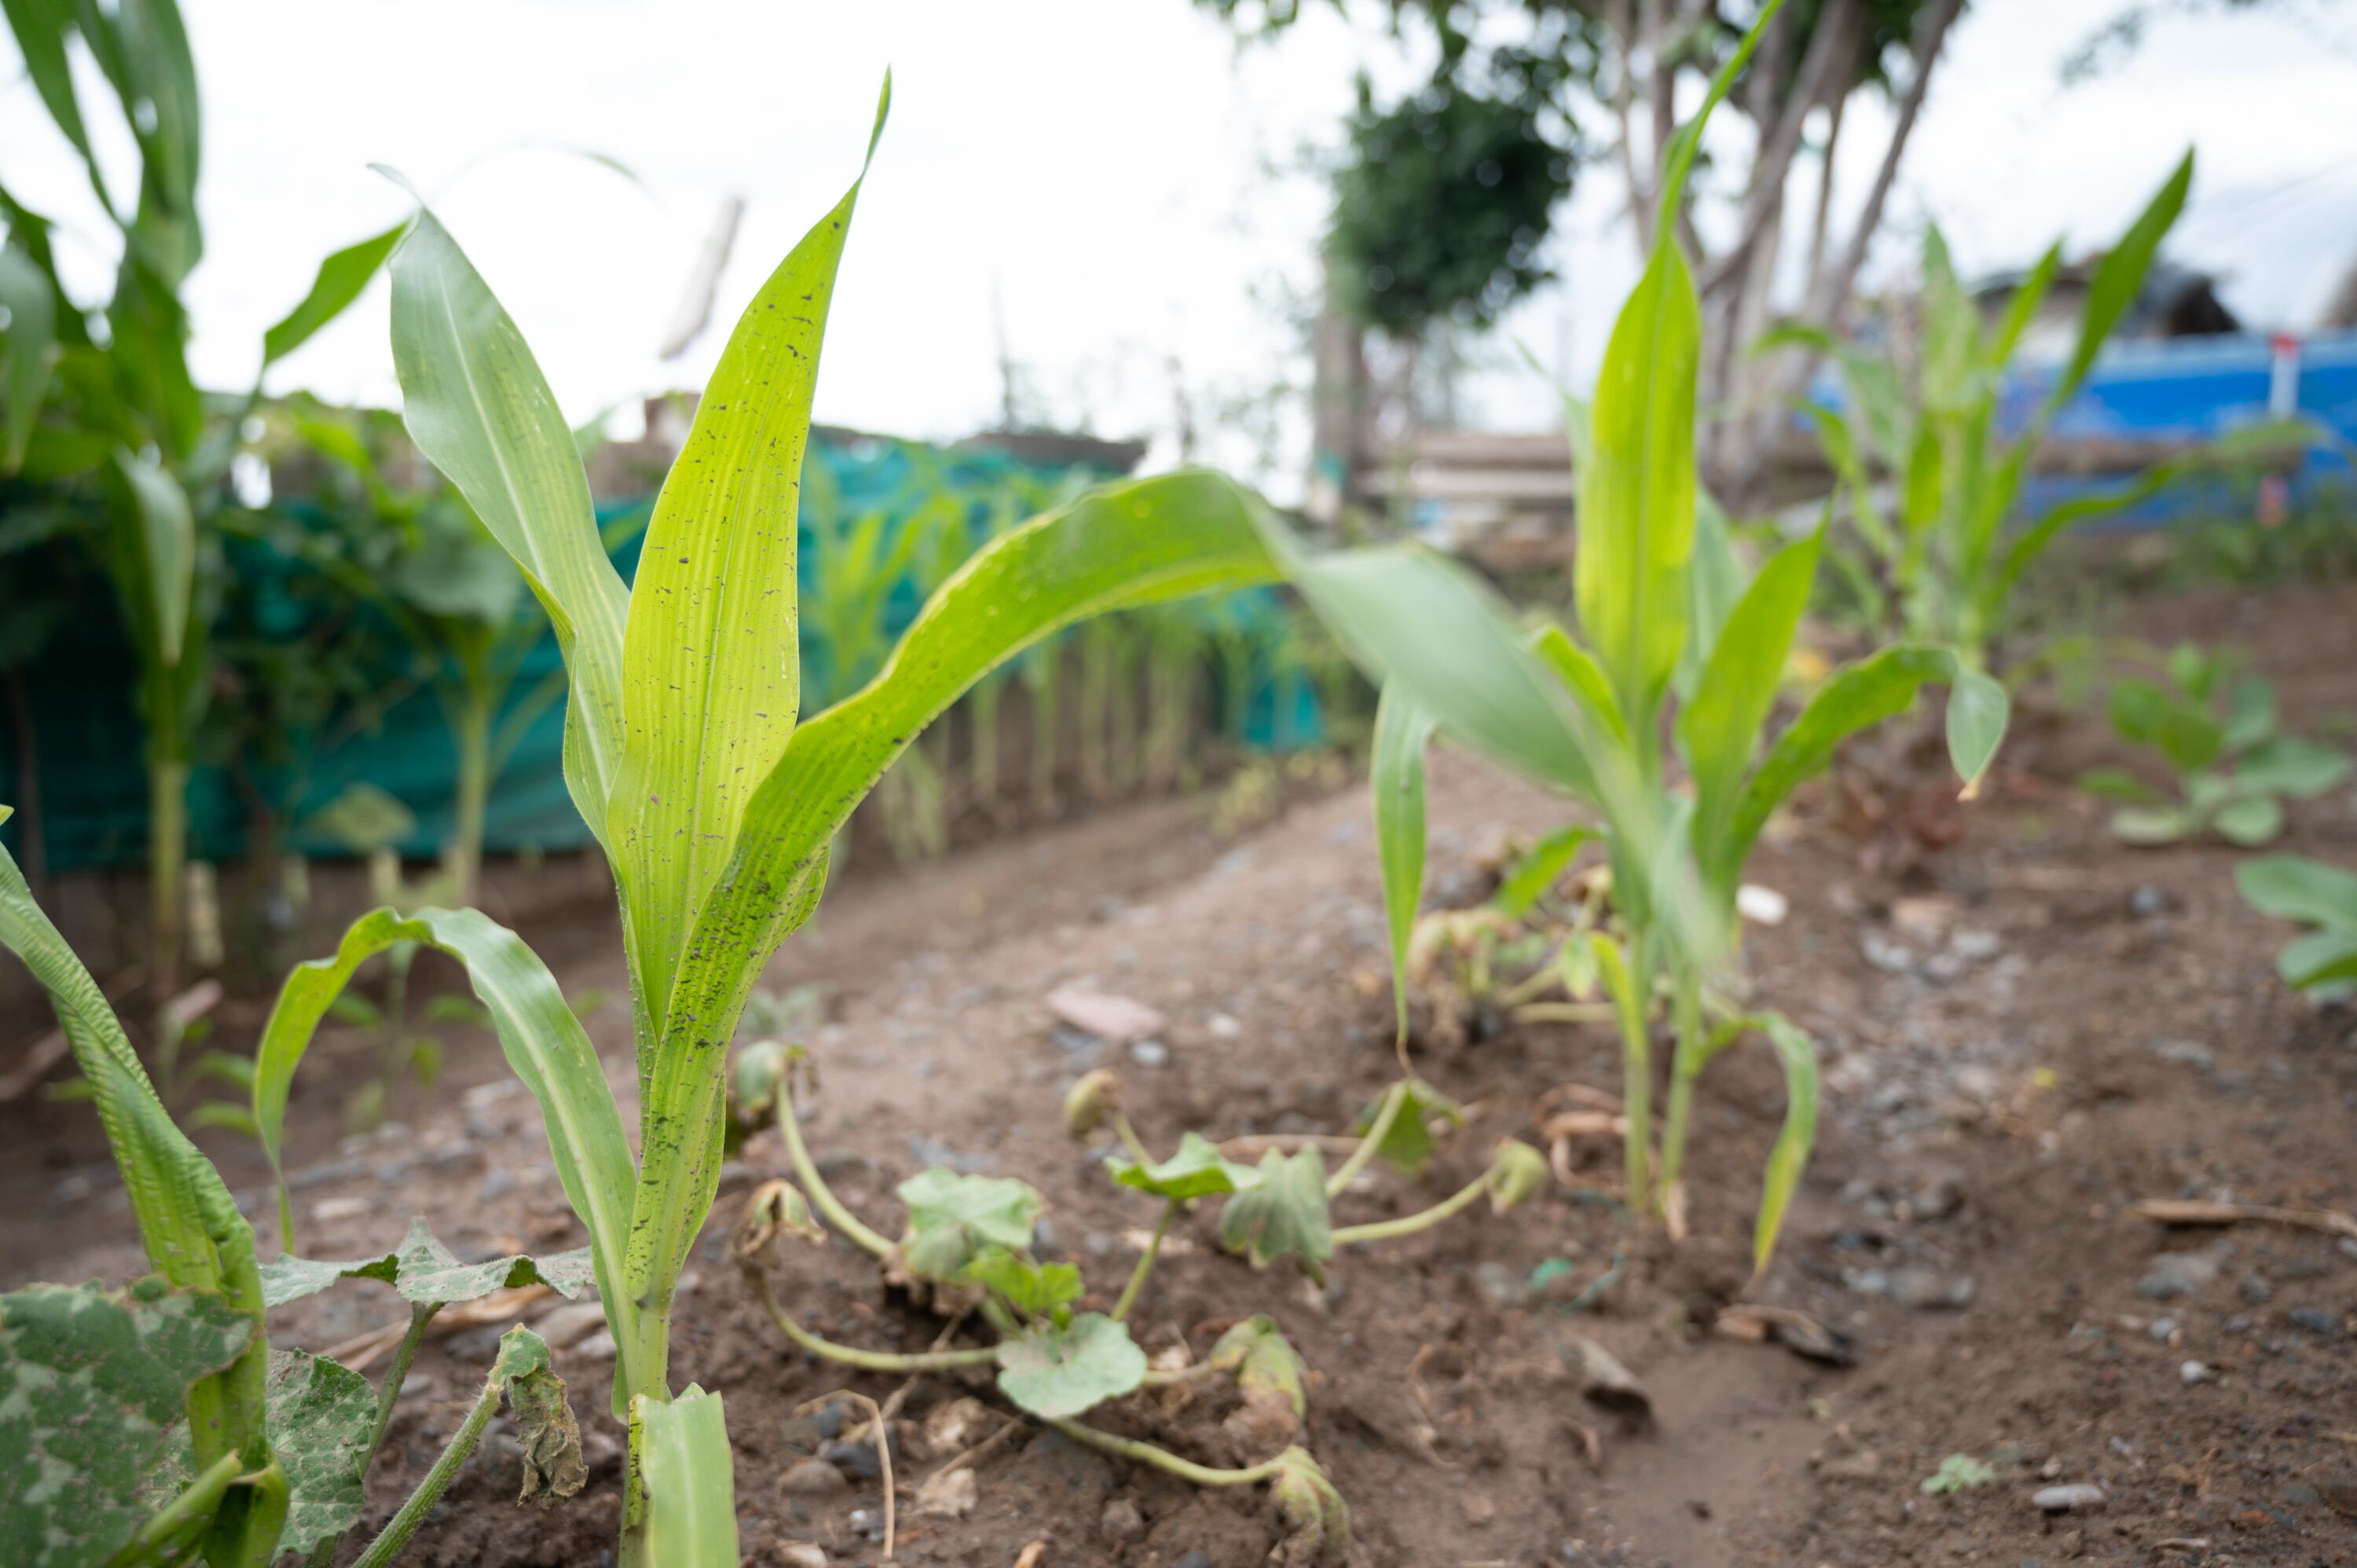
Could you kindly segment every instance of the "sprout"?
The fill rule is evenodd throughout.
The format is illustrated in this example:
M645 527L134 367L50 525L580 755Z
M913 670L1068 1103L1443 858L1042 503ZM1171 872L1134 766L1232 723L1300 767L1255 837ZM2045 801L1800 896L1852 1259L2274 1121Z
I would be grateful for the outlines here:
M1504 1138L1496 1144L1488 1177L1492 1212L1501 1214L1523 1202L1540 1189L1549 1175L1545 1158L1531 1146L1512 1138Z
M1067 1132L1076 1139L1084 1139L1106 1126L1120 1109L1120 1080L1117 1073L1108 1069L1096 1069L1082 1076L1067 1093L1062 1109Z

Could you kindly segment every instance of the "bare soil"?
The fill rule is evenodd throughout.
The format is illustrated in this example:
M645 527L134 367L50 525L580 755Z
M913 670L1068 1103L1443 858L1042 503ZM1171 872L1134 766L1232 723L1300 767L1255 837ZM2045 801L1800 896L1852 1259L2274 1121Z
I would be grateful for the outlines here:
M1227 1320L1269 1311L1313 1368L1308 1441L1352 1506L1356 1561L1372 1565L2055 1563L2357 1564L2357 1243L2282 1227L2176 1232L2136 1215L2139 1198L2214 1197L2348 1211L2357 1205L2357 1015L2292 996L2271 967L2287 931L2240 904L2223 847L2126 851L2059 780L2109 754L2097 721L2072 715L2026 730L2022 757L1936 854L1888 857L1856 832L1857 789L1813 789L1750 868L1792 910L1746 939L1755 995L1803 1025L1824 1053L1825 1101L1815 1156L1774 1265L1747 1285L1757 1175L1783 1111L1776 1064L1748 1046L1715 1062L1703 1089L1684 1242L1634 1228L1614 1197L1617 1146L1575 1145L1571 1184L1501 1218L1479 1209L1432 1233L1338 1259L1327 1289L1222 1255L1207 1216L1184 1220L1135 1319L1149 1351L1185 1342L1199 1356ZM1223 840L1187 804L1141 806L841 888L771 977L825 988L807 1133L837 1191L881 1230L899 1229L894 1184L933 1162L1030 1180L1050 1203L1043 1251L1078 1262L1109 1301L1155 1209L1112 1187L1060 1123L1062 1089L1089 1066L1118 1066L1144 1134L1340 1132L1393 1073L1378 889L1363 790L1301 802L1260 829ZM506 1086L490 1040L455 1033L448 1081L394 1098L404 1130L335 1144L338 1066L297 1084L297 1210L312 1256L381 1251L419 1211L460 1251L579 1245L521 1092ZM965 1518L922 1518L901 1498L898 1561L1003 1568L1041 1541L1038 1567L1242 1568L1264 1562L1281 1532L1257 1489L1205 1491L1032 1433L985 1458ZM747 1562L782 1565L787 1542L815 1542L833 1563L877 1563L876 1480L812 1498L779 1483L820 1435L796 1407L845 1386L884 1400L899 1383L819 1365L784 1343L747 1294L721 1245L751 1182L786 1169L774 1132L731 1170L681 1300L673 1376L726 1394ZM16 1105L0 1117L0 1278L124 1278L139 1269L127 1209L81 1107ZM1340 1223L1412 1212L1477 1174L1495 1136L1529 1136L1541 1096L1567 1083L1618 1088L1618 1046L1601 1026L1492 1022L1418 1066L1474 1113L1424 1177L1372 1182L1338 1201ZM554 1513L518 1510L513 1453L489 1443L408 1559L427 1565L604 1563L619 1511L619 1435L605 1415L608 1365L578 1344L557 1354L590 1435L591 1487ZM2247 646L2294 723L2316 729L2357 703L2357 623L2344 589L2193 595L2139 607L2139 631ZM1560 807L1460 757L1434 768L1432 903L1473 902L1500 843L1558 823ZM774 1277L785 1305L819 1332L875 1348L921 1349L941 1326L885 1291L869 1259L842 1243L793 1254ZM501 1322L429 1343L371 1486L376 1517L407 1491L478 1387ZM1066 982L1133 996L1168 1015L1164 1051L1134 1056L1054 1030L1041 998ZM1717 1308L1737 1298L1797 1309L1848 1338L1856 1364L1840 1368L1712 1332ZM388 1289L363 1284L287 1308L273 1334L318 1349L395 1318ZM1228 1404L1206 1395L1185 1410L1098 1413L1211 1464L1241 1459ZM568 990L621 984L610 917L587 914L546 941ZM2357 805L2348 791L2296 810L2285 847L2357 865ZM1583 1337L1618 1356L1651 1396L1647 1423L1591 1405L1575 1375ZM904 1482L931 1473L923 1420L968 1388L933 1378L909 1391L893 1454ZM271 1211L260 1160L231 1140L215 1147L258 1221ZM1995 1479L1950 1496L1920 1489L1953 1453L1986 1462ZM590 1025L626 1094L630 1030L618 1003ZM2032 1494L2071 1483L2102 1487L2100 1507L2049 1516ZM267 998L229 1012L225 1043L249 1038Z

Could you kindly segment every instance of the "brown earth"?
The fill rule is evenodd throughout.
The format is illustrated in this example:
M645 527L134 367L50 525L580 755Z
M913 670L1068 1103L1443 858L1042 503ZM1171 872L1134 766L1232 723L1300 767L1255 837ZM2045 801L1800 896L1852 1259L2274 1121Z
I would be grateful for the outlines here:
M1790 917L1747 938L1755 999L1803 1025L1824 1054L1825 1101L1816 1154L1773 1267L1745 1292L1757 1176L1783 1110L1774 1061L1749 1046L1714 1063L1701 1099L1685 1242L1633 1229L1613 1197L1615 1148L1573 1149L1578 1187L1337 1260L1328 1289L1222 1255L1208 1215L1185 1220L1135 1320L1149 1351L1185 1342L1200 1356L1224 1320L1271 1311L1313 1369L1308 1441L1352 1506L1357 1561L1378 1565L2051 1563L2357 1563L2357 1244L2298 1229L2166 1231L2130 1211L2138 1198L2191 1197L2357 1208L2357 1015L2293 997L2271 970L2287 931L2240 905L2224 848L2125 851L2057 779L2105 754L2099 724L2078 716L2024 729L2023 763L1967 815L1964 841L1907 869L1863 870L1851 790L1813 789L1749 872L1791 899ZM1086 1066L1119 1065L1140 1131L1164 1147L1180 1133L1340 1132L1392 1073L1381 917L1364 792L1351 789L1225 840L1185 804L1146 805L843 888L779 961L772 983L825 987L808 1135L841 1196L881 1230L899 1229L894 1184L937 1160L1032 1181L1050 1203L1044 1251L1077 1262L1109 1300L1156 1206L1114 1187L1060 1125L1061 1090ZM404 1130L333 1144L339 1065L297 1085L296 1208L313 1256L382 1251L419 1211L461 1252L582 1241L490 1039L454 1033L448 1081L395 1096ZM974 1511L956 1520L899 1512L899 1561L1004 1568L1039 1540L1039 1567L1237 1568L1264 1562L1279 1532L1257 1488L1201 1491L1042 1433L982 1461ZM679 1309L672 1376L726 1394L748 1563L786 1564L782 1542L814 1541L837 1563L880 1560L859 1523L881 1500L876 1481L811 1498L778 1484L814 1435L794 1407L844 1386L885 1399L899 1380L844 1376L789 1348L751 1302L720 1247L750 1180L785 1169L772 1132L750 1142L702 1243ZM0 1278L123 1278L139 1270L126 1208L80 1107L12 1107L0 1119ZM1474 1114L1423 1178L1383 1177L1338 1201L1338 1223L1410 1212L1457 1188L1555 1086L1618 1086L1618 1047L1600 1026L1504 1025L1418 1064ZM489 1443L406 1559L426 1564L599 1563L616 1529L619 1450L592 1348L558 1351L590 1435L591 1487L553 1514L517 1510L513 1449ZM2323 727L2357 698L2357 621L2340 590L2211 593L2142 607L2141 630L2248 646L2296 724ZM1544 797L1447 757L1433 777L1433 903L1470 903L1499 843L1561 820ZM940 1326L884 1292L867 1257L840 1241L774 1275L786 1307L821 1333L873 1348L921 1349ZM429 1463L488 1367L495 1323L429 1344L371 1484L374 1524ZM1137 998L1168 1015L1167 1058L1151 1063L1050 1030L1042 996L1069 981ZM1709 1332L1715 1309L1738 1295L1806 1312L1855 1345L1848 1369ZM367 1283L285 1309L274 1337L325 1348L395 1318L390 1290ZM1213 1464L1236 1462L1227 1401L1209 1395L1174 1416L1141 1408L1096 1417ZM544 942L568 991L620 984L610 920L588 916ZM1573 1373L1583 1336L1616 1354L1651 1395L1649 1424L1591 1406ZM2348 790L2296 810L2286 847L2357 864L2357 811ZM231 1184L266 1218L264 1173L249 1148L214 1141ZM1986 1462L1996 1478L1949 1497L1920 1490L1952 1453ZM626 1092L629 1025L614 1004L590 1027ZM2030 1495L2076 1482L2104 1488L2102 1508L2047 1517ZM929 1378L909 1392L905 1439L964 1387ZM228 1012L224 1039L249 1037L267 998ZM903 1482L941 1461L896 1443Z

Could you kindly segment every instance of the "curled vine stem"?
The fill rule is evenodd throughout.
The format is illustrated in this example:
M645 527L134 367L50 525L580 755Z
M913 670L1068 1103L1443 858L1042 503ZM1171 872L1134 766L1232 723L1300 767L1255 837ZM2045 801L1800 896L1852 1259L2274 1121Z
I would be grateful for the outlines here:
M1143 1441L1120 1437L1071 1419L1046 1418L1045 1424L1071 1440L1118 1456L1151 1466L1195 1485L1217 1487L1253 1485L1275 1477L1285 1466L1281 1458L1238 1469L1224 1469L1204 1466Z
M888 1258L894 1250L892 1242L861 1220L835 1196L821 1176L801 1135L789 1070L779 1080L777 1119L795 1174L806 1190L813 1205L831 1224L865 1251L880 1259Z
M1405 1107L1409 1096L1406 1079L1395 1082L1386 1092L1376 1115L1357 1145L1327 1181L1326 1188L1329 1198L1340 1195L1374 1156Z
M993 1364L998 1353L993 1348L943 1349L909 1353L866 1350L833 1342L800 1326L784 1311L770 1286L766 1273L757 1266L742 1265L747 1281L777 1326L795 1346L821 1359L862 1370L886 1374L912 1374Z
M1487 1171L1453 1195L1423 1211L1392 1219L1334 1229L1331 1240L1337 1248L1397 1239L1432 1228L1458 1213L1489 1192L1492 1185L1492 1175Z

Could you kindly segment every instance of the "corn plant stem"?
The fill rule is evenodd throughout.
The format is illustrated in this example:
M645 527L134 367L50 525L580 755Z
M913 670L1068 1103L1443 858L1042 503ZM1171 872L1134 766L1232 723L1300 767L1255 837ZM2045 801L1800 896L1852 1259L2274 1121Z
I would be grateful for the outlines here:
M154 1561L175 1561L185 1549L172 1550L179 1539L210 1517L242 1468L242 1455L233 1452L222 1455L165 1507L142 1525L136 1534L106 1562L106 1568L130 1568Z
M1698 979L1680 972L1673 975L1672 1000L1674 1057L1662 1153L1659 1188L1662 1201L1667 1202L1669 1191L1680 1180L1695 1085L1707 1053L1703 1035Z
M382 1568L393 1562L465 1465L500 1403L506 1384L496 1368L447 1446L384 1529L356 1561L352 1568Z
M1394 1219L1337 1229L1332 1231L1332 1242L1337 1248L1402 1238L1436 1226L1469 1206L1489 1190L1491 1178L1487 1171L1451 1197L1424 1210Z
M1652 975L1641 937L1633 943L1630 995L1616 998L1624 1049L1624 1163L1631 1210L1641 1217L1652 1212L1650 1168L1652 1122L1652 1080L1646 1000Z
M473 903L480 867L490 774L491 693L482 671L468 668L465 691L452 705L457 767L454 828L445 854L451 887L449 895L455 904L465 905Z
M1252 1485L1274 1477L1283 1466L1280 1460L1271 1460L1241 1469L1229 1470L1199 1465L1149 1443L1116 1436L1071 1419L1047 1418L1045 1424L1071 1440L1105 1453L1151 1466L1196 1485L1214 1487Z
M830 1222L863 1250L880 1259L890 1255L892 1243L862 1221L836 1198L819 1173L801 1136L790 1082L781 1079L779 1090L778 1123L788 1149L790 1160L811 1201Z
M1147 1245L1135 1267L1112 1312L1113 1321L1123 1322L1131 1310L1156 1260L1164 1239L1178 1214L1180 1205L1177 1199L1168 1201Z
M1401 1080L1393 1084L1386 1093L1371 1124L1356 1148L1327 1180L1326 1189L1329 1199L1341 1194L1365 1167L1387 1137L1401 1113L1407 1099L1407 1084Z
M176 717L151 737L148 865L151 929L149 976L157 994L168 997L178 992L182 951L183 881L188 843L187 794L190 769L181 756ZM167 696L161 706L172 705Z
M797 1346L813 1356L859 1369L886 1374L911 1374L988 1364L996 1359L996 1348L899 1353L865 1350L829 1341L795 1323L778 1302L764 1271L754 1266L745 1271L749 1284L780 1330Z

